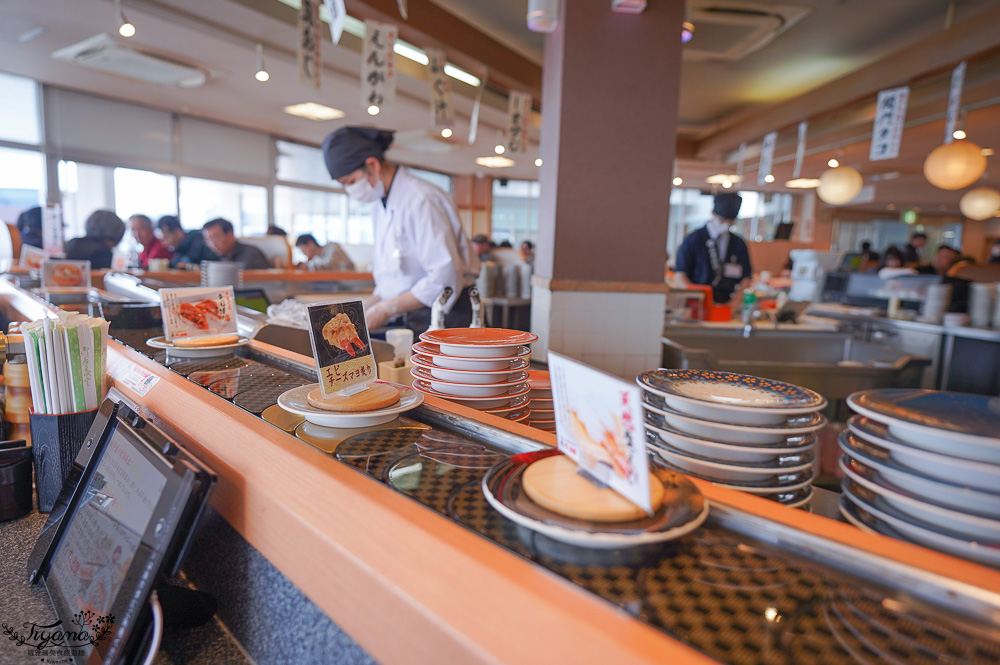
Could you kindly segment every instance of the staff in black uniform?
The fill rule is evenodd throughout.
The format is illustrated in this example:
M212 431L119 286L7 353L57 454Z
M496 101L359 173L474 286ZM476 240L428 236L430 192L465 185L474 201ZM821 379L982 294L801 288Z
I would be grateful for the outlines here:
M729 193L717 194L714 199L713 216L703 227L693 232L684 239L678 251L676 263L676 280L682 286L693 284L712 286L714 302L727 304L735 291L743 289L748 285L752 272L748 249L744 239L729 230L734 223L742 202L740 195Z

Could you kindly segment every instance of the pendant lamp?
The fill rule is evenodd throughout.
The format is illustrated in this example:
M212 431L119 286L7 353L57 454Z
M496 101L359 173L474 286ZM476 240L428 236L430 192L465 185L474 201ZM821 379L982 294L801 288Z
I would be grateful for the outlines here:
M962 213L967 217L974 220L985 220L1000 212L1000 192L994 189L986 187L981 187L966 192L960 200L959 206Z
M817 194L821 200L832 205L839 205L847 203L855 198L861 190L863 185L863 178L860 172L850 167L840 166L826 171L820 176Z
M962 140L938 146L927 157L924 164L924 173L927 180L936 187L947 190L957 190L969 186L978 180L986 170L987 161L979 146L967 140Z

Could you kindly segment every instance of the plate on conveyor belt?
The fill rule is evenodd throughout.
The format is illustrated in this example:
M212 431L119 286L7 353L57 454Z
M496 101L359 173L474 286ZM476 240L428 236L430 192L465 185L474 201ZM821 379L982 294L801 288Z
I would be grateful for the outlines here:
M399 414L417 407L424 401L421 393L405 385L389 383L400 392L399 401L391 406L371 411L355 412L338 412L319 409L310 405L307 399L309 392L317 388L319 384L313 383L294 388L280 395L277 400L278 405L287 411L303 416L308 422L325 427L340 428L361 428L386 423L396 418Z

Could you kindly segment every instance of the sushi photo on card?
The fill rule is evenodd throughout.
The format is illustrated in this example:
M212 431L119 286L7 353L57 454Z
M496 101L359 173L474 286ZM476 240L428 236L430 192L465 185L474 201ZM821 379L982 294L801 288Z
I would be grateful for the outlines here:
M41 262L42 277L41 282L43 288L57 287L62 288L72 287L77 288L89 288L91 284L91 261L79 261L46 259Z
M377 378L376 368L364 315L364 308L360 299L345 300L307 305L309 332L320 385L324 398L370 382Z
M233 335L238 333L238 323L235 307L234 287L226 287L204 287L165 289L160 290L162 316L165 341L170 342L178 338L224 335Z

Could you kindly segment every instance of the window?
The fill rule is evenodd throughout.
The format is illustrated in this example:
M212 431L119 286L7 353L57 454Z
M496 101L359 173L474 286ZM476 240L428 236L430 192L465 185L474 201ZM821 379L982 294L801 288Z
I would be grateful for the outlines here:
M4 148L0 148L0 219L13 223L22 211L39 205L44 202L45 176L44 158L42 154L37 152Z
M239 237L246 236L263 235L267 228L267 189L263 187L187 177L180 177L179 182L179 217L184 228L199 229L209 220L220 217L233 223L235 235Z
M499 179L493 181L493 203L491 227L493 240L499 243L507 239L515 248L524 240L534 241L538 225L538 210L539 184L534 181L523 181Z
M38 106L38 90L36 82L26 78L0 73L0 139L21 143L36 145L41 144L40 117Z
M290 241L294 243L299 234L311 233L321 245L331 241L342 243L348 242L347 197L342 194L277 185L274 190L275 200L275 224L287 231Z
M410 173L417 177L425 180L437 186L450 195L453 194L452 187L452 177L448 175L432 171L411 167L407 167Z
M70 239L83 236L86 219L93 211L101 209L115 209L113 168L61 160L57 166L65 229L65 239Z
M124 220L135 214L145 214L155 223L158 218L164 215L177 215L177 206L176 177L169 175L159 174L154 172L122 168L114 168L115 212Z
M327 187L337 186L330 177L322 153L320 149L291 142L276 140L277 155L276 172L278 181L305 184Z

